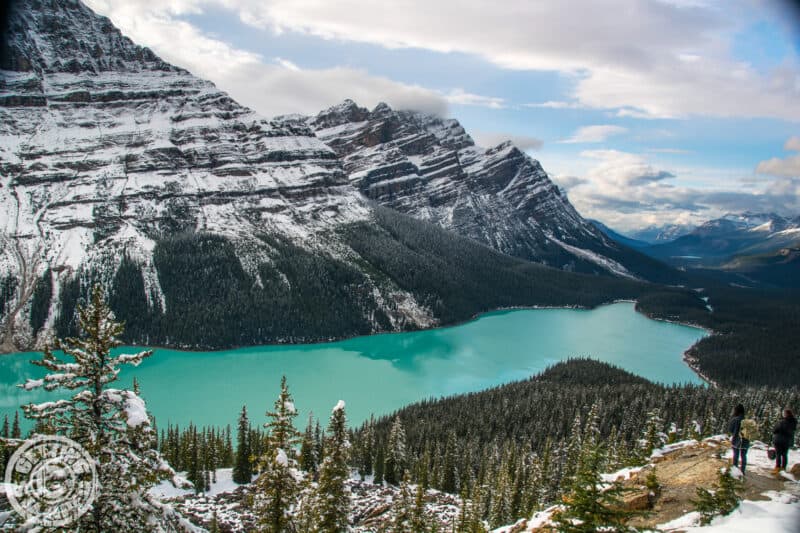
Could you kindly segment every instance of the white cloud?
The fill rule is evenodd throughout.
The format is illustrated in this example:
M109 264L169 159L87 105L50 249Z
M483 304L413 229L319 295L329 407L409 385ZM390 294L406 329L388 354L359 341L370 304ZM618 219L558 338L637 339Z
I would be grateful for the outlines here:
M753 19L756 7L750 0L733 0L724 4L638 0L577 0L570 2L531 2L527 0L507 0L501 9L488 0L402 0L390 3L356 0L321 2L317 0L205 0L219 2L238 11L243 21L258 27L311 34L319 37L369 43L391 48L415 47L442 52L462 52L477 55L505 68L564 72L576 76L575 102L579 105L597 108L621 109L624 116L653 117L676 117L690 115L769 117L800 121L800 69L794 59L765 73L730 56L732 35ZM762 16L778 18L774 11L763 10Z
M772 158L768 160L762 161L756 166L756 173L784 177L800 177L800 154L782 158Z
M790 178L800 178L800 154L796 154L785 158L773 158L759 162L756 168L756 173L779 177ZM800 152L800 137L794 136L788 139L784 145L784 150Z
M568 190L570 200L584 216L601 220L616 229L626 230L639 228L654 224L679 223L699 223L727 212L758 211L772 211L785 214L796 214L800 209L800 178L783 178L754 180L745 183L741 178L749 174L746 170L723 172L717 170L697 167L667 168L643 155L613 150L588 150L581 152L578 167L572 166L552 177L555 182Z
M784 150L791 151L796 151L800 152L800 137L794 136L788 139L784 145Z
M612 136L618 135L628 131L624 127L612 125L593 125L581 127L569 138L560 142L565 143L595 143L602 142Z
M534 137L522 135L481 131L477 131L470 134L478 145L484 147L492 147L509 140L518 148L524 151L540 149L543 143L540 139Z
M274 62L289 70L297 72L301 70L296 64L289 60L279 57L274 58Z
M402 83L383 77L371 75L363 70L342 67L323 69L302 69L285 57L266 60L257 54L236 48L220 40L205 35L190 23L173 18L176 14L197 13L204 3L197 0L173 0L156 4L143 0L116 2L109 0L86 0L87 5L110 18L124 33L138 43L148 46L164 59L187 69L197 76L211 80L241 103L267 116L291 113L311 114L349 98L369 107L383 101L398 109L411 109L444 116L447 111L447 98L438 92L416 85Z
M467 92L460 88L456 88L445 94L444 97L449 103L460 105L464 105L486 107L494 109L501 109L506 107L504 99L500 98L480 95Z
M692 150L681 149L671 148L649 148L645 151L652 153L678 154L685 154L692 153Z
M562 109L578 109L584 107L583 105L578 102L574 101L545 101L547 102L535 103L531 103L523 104L524 107L537 108Z

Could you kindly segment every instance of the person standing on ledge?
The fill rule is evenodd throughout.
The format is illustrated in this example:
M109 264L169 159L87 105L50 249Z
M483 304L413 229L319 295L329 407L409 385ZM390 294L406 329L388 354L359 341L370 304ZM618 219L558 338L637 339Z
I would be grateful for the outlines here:
M733 415L728 425L728 432L731 436L731 441L733 452L733 466L740 468L742 474L746 473L747 453L750 443L741 433L741 425L744 418L745 411L744 406L740 403L734 408Z
M774 428L773 433L773 443L776 453L776 465L772 472L776 474L787 469L788 461L788 451L794 442L794 436L797 426L797 421L791 409L785 408L783 413L783 417Z

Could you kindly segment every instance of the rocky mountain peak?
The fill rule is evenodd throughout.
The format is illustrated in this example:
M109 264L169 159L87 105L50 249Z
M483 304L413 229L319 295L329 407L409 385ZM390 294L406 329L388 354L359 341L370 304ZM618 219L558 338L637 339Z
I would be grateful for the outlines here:
M413 111L397 111L382 103L370 112L348 100L307 120L317 136L338 153L352 184L366 197L419 219L432 222L478 241L507 254L565 269L633 276L634 266L630 271L622 264L628 251L623 251L578 214L565 195L553 184L540 164L508 141L486 149L478 147L458 121Z
M142 269L148 305L162 312L168 305L152 255L157 242L176 234L215 233L231 240L244 269L253 276L268 257L269 248L258 236L268 235L304 246L319 232L368 217L369 209L347 181L335 153L316 138L306 123L264 119L209 83L167 63L122 35L108 20L74 0L33 0L16 2L11 13L4 66L0 73L0 276L18 283L7 314L0 310L0 349L33 345L36 328L28 332L19 318L30 309L30 300L40 277L53 275L54 294L76 277L102 274L104 280L111 280L125 256ZM57 297L47 319L51 325L60 302Z
M365 108L360 107L353 101L348 99L321 112L308 122L316 129L330 128L346 124L366 120L369 115L369 111Z
M5 44L0 64L0 69L18 72L38 71L48 73L96 74L101 72L146 70L172 72L182 70L163 61L147 48L136 45L116 28L108 18L96 15L78 0L28 0L11 3L8 31L9 38Z

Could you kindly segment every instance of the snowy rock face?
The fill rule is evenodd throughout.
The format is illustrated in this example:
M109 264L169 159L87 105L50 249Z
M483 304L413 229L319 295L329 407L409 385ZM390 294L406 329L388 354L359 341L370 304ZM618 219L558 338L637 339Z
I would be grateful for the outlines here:
M184 232L212 232L234 239L244 269L264 260L265 244L252 236L261 234L280 235L299 245L314 241L316 235L340 224L366 219L370 213L362 197L350 186L335 152L315 137L307 126L266 120L236 102L213 85L167 63L122 35L109 21L75 0L32 0L14 3L0 66L0 277L17 279L15 291L1 303L8 305L0 340L7 350L13 348L12 331L19 333L37 279L49 269L60 281L78 275L81 270L94 269L112 276L123 255L133 258L142 268L150 305L165 306L152 258L154 243L162 236ZM59 302L56 284L51 319Z
M566 197L549 178L539 163L508 142L486 149L478 147L457 121L408 111L397 111L382 103L370 112L349 100L306 120L318 136L341 156L350 181L366 197L419 219L432 222L510 255L564 269L608 274L631 275L628 268L620 262L618 247L578 214Z
M12 16L9 52L0 79L0 146L3 212L0 219L5 235L13 235L18 248L33 256L38 249L52 267L78 268L85 259L86 249L116 241L136 242L142 246L164 234L184 230L207 230L225 233L251 233L252 226L304 236L309 226L320 227L367 214L350 189L333 151L315 138L310 130L266 121L210 84L168 64L121 35L106 18L95 15L80 3L63 0L54 2L19 2Z
M457 236L375 206L371 200L454 231L509 254L566 269L629 276L638 274L597 230L581 218L536 162L508 143L485 150L477 147L457 122L379 106L370 112L348 101L311 119L290 117L267 120L237 103L214 85L164 61L122 35L107 18L97 15L77 0L21 0L13 4L0 58L0 353L41 347L51 335L74 335L74 309L92 283L102 282L117 317L126 322L126 342L197 348L215 348L279 342L311 342L384 331L416 329L465 319L487 309L505 306L597 304L583 289L570 292L573 278L513 261ZM407 274L434 267L450 276L436 285ZM462 258L481 255L483 270L469 269ZM421 253L418 240L422 237L441 246ZM498 288L473 294L491 279L500 280ZM469 299L458 293L465 285L474 287Z

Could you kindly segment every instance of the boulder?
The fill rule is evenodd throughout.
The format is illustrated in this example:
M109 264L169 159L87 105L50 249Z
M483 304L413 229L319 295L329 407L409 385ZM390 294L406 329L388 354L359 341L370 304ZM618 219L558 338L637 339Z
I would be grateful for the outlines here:
M652 499L653 497L649 490L643 490L641 491L631 492L623 497L623 509L630 511L641 511L650 509L652 505Z

